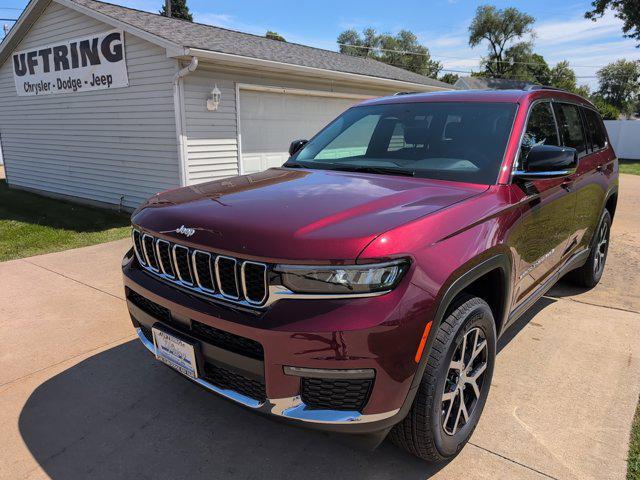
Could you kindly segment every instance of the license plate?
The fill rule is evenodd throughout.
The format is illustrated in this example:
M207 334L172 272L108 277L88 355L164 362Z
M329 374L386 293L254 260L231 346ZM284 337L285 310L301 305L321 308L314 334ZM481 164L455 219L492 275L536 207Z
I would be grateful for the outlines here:
M157 359L175 369L181 373L192 378L198 378L196 358L194 345L164 331L152 327L153 337Z

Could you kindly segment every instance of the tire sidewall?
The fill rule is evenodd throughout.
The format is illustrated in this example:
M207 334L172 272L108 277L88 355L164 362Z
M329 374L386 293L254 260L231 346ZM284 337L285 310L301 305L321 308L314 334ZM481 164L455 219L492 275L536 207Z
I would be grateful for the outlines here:
M474 430L482 413L488 395L494 367L496 352L496 333L495 324L490 307L483 301L474 306L463 318L455 334L451 336L447 346L447 353L438 370L431 415L432 423L431 427L436 448L441 455L446 458L456 455L466 443ZM484 385L481 396L465 426L453 436L444 432L441 420L442 397L450 363L456 349L465 333L475 327L480 327L485 335L488 350L487 365L484 381Z

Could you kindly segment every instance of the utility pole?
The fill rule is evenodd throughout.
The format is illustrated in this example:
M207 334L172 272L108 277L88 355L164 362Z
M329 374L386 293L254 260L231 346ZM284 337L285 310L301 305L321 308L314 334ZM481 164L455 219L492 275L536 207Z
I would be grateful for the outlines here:
M166 16L168 17L172 17L172 4L171 0L165 0L165 6Z
M3 24L3 29L5 37L8 34L9 30L9 25L7 24Z

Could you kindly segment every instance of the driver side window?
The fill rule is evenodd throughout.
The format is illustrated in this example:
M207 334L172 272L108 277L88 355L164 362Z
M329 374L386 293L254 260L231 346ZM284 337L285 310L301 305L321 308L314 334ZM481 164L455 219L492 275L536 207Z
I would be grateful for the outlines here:
M547 145L560 146L560 142L555 120L550 102L543 102L535 104L530 113L526 130L522 141L520 155L520 163L522 164L531 149L537 145Z

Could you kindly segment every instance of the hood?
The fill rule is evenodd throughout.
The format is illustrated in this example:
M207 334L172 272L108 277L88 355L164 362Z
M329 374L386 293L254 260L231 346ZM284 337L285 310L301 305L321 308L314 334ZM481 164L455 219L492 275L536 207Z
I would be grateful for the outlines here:
M378 235L393 228L481 193L487 186L418 178L321 170L299 170L276 168L266 171L177 189L157 194L133 214L134 224L182 244L239 256L267 261L297 260L312 261L353 260ZM181 226L194 229L195 233L189 237L175 232Z

